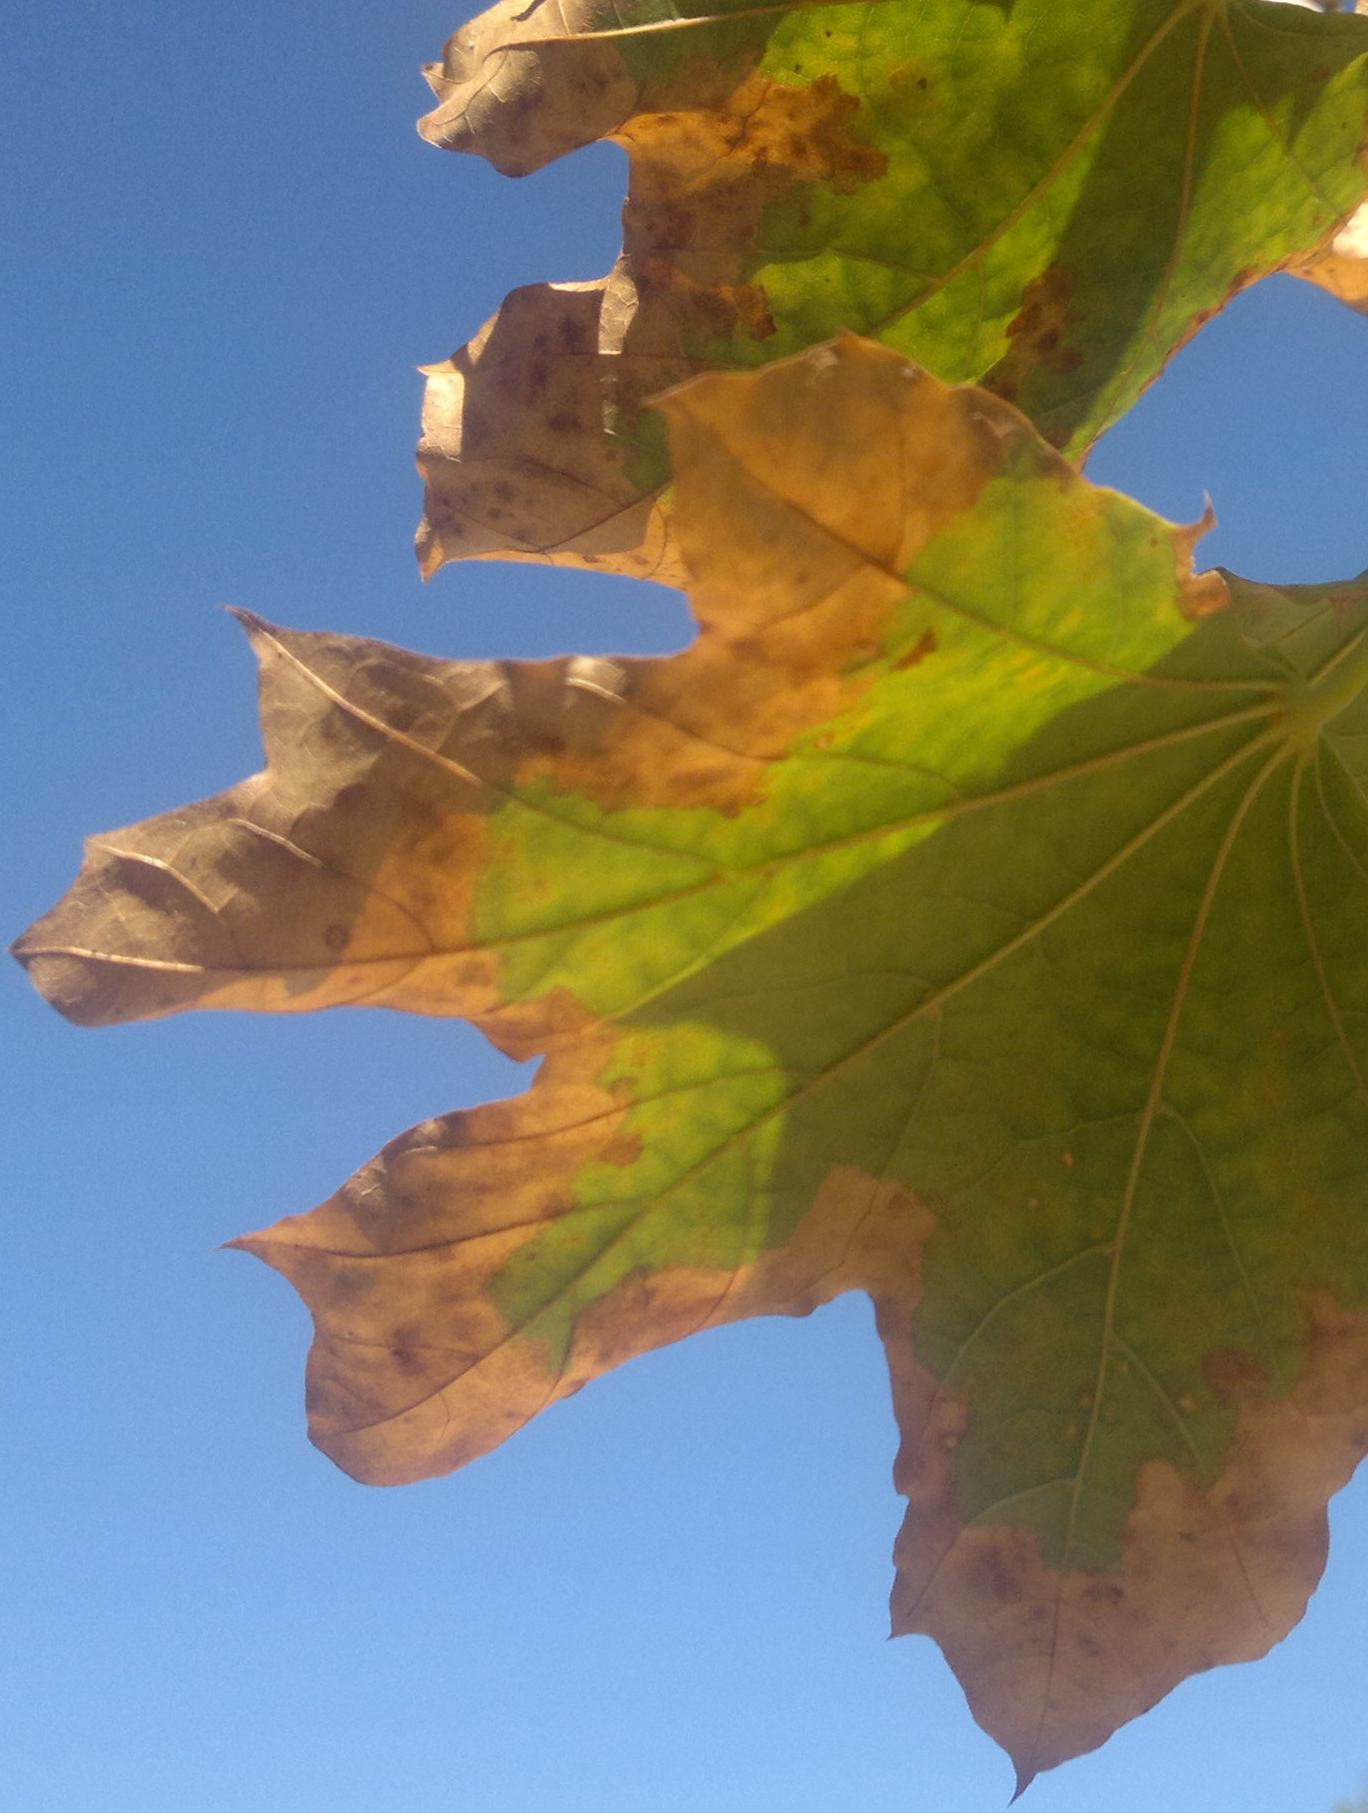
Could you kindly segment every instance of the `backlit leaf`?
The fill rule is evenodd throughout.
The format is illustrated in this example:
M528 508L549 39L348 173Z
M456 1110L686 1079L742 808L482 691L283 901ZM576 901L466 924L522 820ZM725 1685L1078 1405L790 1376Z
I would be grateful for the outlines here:
M507 0L460 29L429 76L440 102L420 128L434 144L479 153L504 172L520 175L601 136L622 144L631 158L622 258L603 281L519 289L468 346L430 371L420 456L428 493L419 551L426 572L464 555L541 556L678 581L680 556L669 532L664 435L646 400L695 371L764 364L847 329L876 337L951 382L980 381L1025 410L1052 443L1077 456L1130 405L1184 340L1251 280L1317 253L1363 196L1368 117L1368 22L1251 0L875 0L871 3L663 6L656 0Z
M441 1472L487 1450L555 1400L642 1350L745 1315L802 1313L850 1288L875 1299L902 1435L893 1630L932 1633L1023 1781L1106 1737L1194 1670L1261 1654L1296 1622L1324 1564L1327 1501L1368 1449L1368 800L1368 593L1362 583L1281 590L1190 572L1194 536L1083 480L1008 404L980 389L949 390L879 346L850 339L757 373L702 377L668 399L679 539L694 574L699 641L672 658L459 664L255 623L269 768L222 797L94 841L74 892L20 942L37 982L73 1018L102 1022L196 1005L294 1010L354 1001L470 1016L508 1051L549 1055L526 1095L423 1124L395 1141L320 1208L240 1241L297 1284L317 1322L308 1378L313 1439L358 1478L392 1483Z

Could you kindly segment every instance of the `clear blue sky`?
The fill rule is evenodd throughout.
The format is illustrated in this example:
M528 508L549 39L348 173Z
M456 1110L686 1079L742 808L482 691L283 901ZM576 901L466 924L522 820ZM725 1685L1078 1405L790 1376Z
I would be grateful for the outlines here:
M866 1306L851 1298L811 1319L722 1330L614 1374L459 1476L399 1492L357 1487L305 1443L300 1401L307 1318L282 1282L218 1241L319 1200L387 1138L420 1118L520 1087L518 1074L461 1025L355 1012L284 1021L208 1015L95 1034L68 1029L5 967L3 1321L7 1484L0 1510L0 1813L978 1813L1005 1805L1012 1778L929 1643L883 1641L896 1500L887 1392ZM411 459L422 386L413 368L464 341L516 282L599 276L615 253L624 161L602 146L517 185L419 144L411 125L426 96L416 71L459 20L440 0L10 2L0 23L3 485L6 789L3 927L12 936L67 886L82 838L221 788L258 765L251 662L222 601L295 625L365 632L448 656L676 647L689 633L681 600L657 589L509 566L452 568L423 590L408 549L420 499ZM1093 462L1093 474L1187 520L1210 491L1221 517L1206 554L1265 579L1341 578L1368 564L1368 325L1310 289L1278 281L1248 296L1204 332ZM1332 1567L1305 1625L1267 1662L1194 1681L1097 1755L1041 1780L1029 1813L1324 1813L1368 1779L1368 1491L1363 1480L1336 1504Z

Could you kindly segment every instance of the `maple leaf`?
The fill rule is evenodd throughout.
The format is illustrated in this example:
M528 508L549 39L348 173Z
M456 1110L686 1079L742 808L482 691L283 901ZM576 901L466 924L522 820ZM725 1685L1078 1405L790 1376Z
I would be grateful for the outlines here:
M1075 456L1124 411L1197 327L1256 277L1317 254L1364 195L1368 113L1368 23L1249 0L1101 0L1085 7L1040 0L891 0L662 10L653 0L506 0L459 30L428 74L440 102L420 127L433 144L480 153L504 173L523 174L601 136L622 144L631 159L622 257L602 281L518 289L468 346L429 371L419 463L428 483L419 554L426 573L459 556L541 557L683 582L670 530L663 433L648 399L698 370L756 366L850 329L879 339L951 382L980 381L1023 408L1050 440Z
M1270 588L1190 569L1195 536L1082 479L1013 408L982 389L949 389L878 345L849 339L755 373L701 377L668 398L679 537L694 573L699 640L671 658L452 664L349 638L249 627L260 656L267 770L220 797L93 841L81 878L17 951L62 1011L92 1023L199 1006L298 1009L359 1002L470 1016L508 1052L549 1054L526 1095L427 1122L396 1140L319 1209L238 1241L290 1278L315 1316L308 1400L312 1438L357 1478L394 1484L458 1466L612 1365L702 1328L757 1314L800 1314L850 1288L874 1298L902 1435L893 1629L934 1635L1021 1780L1097 1744L1196 1669L1262 1654L1298 1620L1326 1556L1326 1503L1368 1449L1368 940L1368 586Z

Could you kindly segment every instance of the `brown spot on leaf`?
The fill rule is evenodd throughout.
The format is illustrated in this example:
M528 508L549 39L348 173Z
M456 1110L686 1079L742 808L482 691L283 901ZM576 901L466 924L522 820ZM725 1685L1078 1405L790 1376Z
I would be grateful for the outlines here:
M1084 361L1083 351L1069 343L1070 331L1082 323L1083 315L1071 304L1077 285L1077 274L1072 267L1056 263L1025 287L1019 310L1007 327L1009 350L984 381L987 388L1008 401L1016 400L1035 372L1042 369L1056 375L1066 375L1078 369Z
M939 647L936 631L928 625L915 644L894 663L894 667L899 670L906 670L918 665Z
M1269 1383L1266 1369L1254 1356L1246 1352L1221 1348L1208 1354L1203 1365L1203 1372L1208 1382L1222 1398L1238 1402L1252 1396L1265 1394Z
M977 1551L971 1564L974 1574L971 1588L978 1600L1003 1605L1016 1605L1022 1597L1023 1585L1021 1573L1011 1564L1008 1554L998 1545L983 1545Z
M937 66L917 59L912 59L895 64L889 71L887 79L890 90L897 98L905 103L914 103L926 94L937 71Z

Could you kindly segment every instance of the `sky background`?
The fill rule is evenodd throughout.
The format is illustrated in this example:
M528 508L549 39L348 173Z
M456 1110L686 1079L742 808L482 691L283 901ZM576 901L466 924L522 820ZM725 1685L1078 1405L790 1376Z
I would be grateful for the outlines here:
M461 1024L351 1011L288 1020L210 1014L91 1034L63 1025L8 964L0 976L4 1124L1 1358L7 1454L0 1514L0 1813L976 1813L1006 1805L1013 1777L926 1640L884 1641L891 1544L902 1509L888 1478L896 1438L868 1306L850 1297L806 1320L716 1331L612 1374L458 1476L393 1492L356 1486L306 1443L300 1397L308 1318L284 1282L219 1241L319 1201L385 1141L420 1118L521 1089L527 1078ZM446 355L521 281L598 277L616 252L625 160L602 145L517 184L420 144L411 126L427 95L417 71L463 16L438 0L9 2L0 19L0 362L3 703L10 756L3 821L3 930L14 936L70 883L82 839L221 789L259 765L252 664L224 601L294 626L367 633L447 656L672 649L690 634L682 599L659 588L514 566L458 566L422 588L409 549L421 497L412 464L424 362ZM1339 579L1368 564L1368 323L1308 287L1278 279L1247 295L1204 332L1094 458L1090 473L1185 521L1212 495L1221 520L1204 554L1262 580ZM1028 1813L1325 1813L1368 1781L1368 1478L1336 1501L1330 1572L1302 1627L1267 1662L1194 1680L1101 1751L1038 1782Z

